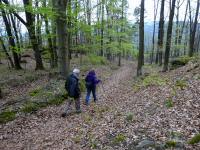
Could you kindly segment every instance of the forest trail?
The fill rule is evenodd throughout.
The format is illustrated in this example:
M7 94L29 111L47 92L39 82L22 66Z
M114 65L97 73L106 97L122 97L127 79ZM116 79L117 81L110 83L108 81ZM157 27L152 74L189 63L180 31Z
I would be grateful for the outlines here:
M1 139L0 149L61 149L65 148L70 149L87 149L91 147L90 134L92 131L97 132L97 137L103 133L104 135L108 132L104 126L109 123L111 118L107 118L111 112L110 108L114 109L116 108L112 106L117 106L119 101L126 97L127 90L124 89L128 87L122 84L126 81L131 80L136 70L136 66L132 64L127 64L129 65L125 65L119 69L103 83L103 87L100 85L98 93L98 104L94 105L92 101L90 106L88 107L81 105L83 113L79 114L75 114L66 118L59 117L66 107L66 103L61 106L53 106L40 110L35 114L30 115L23 117L19 117L15 120L6 124L7 125L1 125L0 131L1 133L0 141ZM76 138L81 139L80 141L76 141ZM75 142L72 140L75 139ZM83 95L85 96L85 92Z
M134 78L136 71L136 65L132 63L123 66L117 70L113 71L112 75L103 82L103 87L99 86L98 91L98 96L99 100L97 104L91 103L89 107L83 105L83 97L81 107L83 112L80 114L74 114L65 118L59 117L66 107L66 103L59 106L50 106L44 109L39 110L35 114L27 115L23 117L18 117L13 121L0 125L0 149L10 150L15 149L68 149L72 150L105 149L109 149L132 150L145 148L156 149L166 149L166 146L172 146L176 149L199 150L200 144L192 145L187 144L188 140L195 135L199 133L200 129L200 115L199 111L200 85L199 68L192 64L187 65L178 69L165 73L160 73L156 75L150 75L146 77L138 82ZM98 75L102 75L101 71L97 72ZM85 97L85 92L82 96Z

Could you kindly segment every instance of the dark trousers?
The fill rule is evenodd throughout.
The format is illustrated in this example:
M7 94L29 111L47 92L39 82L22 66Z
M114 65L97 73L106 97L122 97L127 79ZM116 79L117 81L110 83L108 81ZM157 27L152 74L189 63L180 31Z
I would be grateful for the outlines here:
M90 97L91 91L95 102L97 100L96 95L96 86L91 86L93 87L87 87L87 92L86 99L86 103L88 106L90 99Z
M72 110L71 106L74 101L75 103L75 105L76 111L80 111L80 98L69 98L68 105L67 103L66 113L68 113Z

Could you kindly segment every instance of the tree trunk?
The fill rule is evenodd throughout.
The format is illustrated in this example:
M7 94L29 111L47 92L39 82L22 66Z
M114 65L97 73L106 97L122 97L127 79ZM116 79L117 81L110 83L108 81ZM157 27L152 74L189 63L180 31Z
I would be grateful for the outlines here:
M18 55L15 51L16 45L15 46L14 36L12 34L11 26L8 21L8 17L7 19L6 14L4 10L3 9L1 10L3 19L6 29L7 35L8 35L9 43L11 49L13 54L15 69L20 70L18 69L22 69L20 65L20 63ZM1 0L0 0L0 4L1 4Z
M173 21L175 8L176 0L173 0L172 3L172 4L169 17L169 22L167 31L167 35L166 46L165 52L164 65L163 70L165 73L168 69L169 57L171 45L172 30L173 26Z
M142 74L142 69L144 54L144 0L141 0L141 5L140 14L140 18L139 33L139 50L138 63L137 72L137 76L143 75Z
M34 69L38 70L42 70L44 69L43 64L42 58L41 55L41 49L40 49L41 47L39 46L39 42L38 42L35 30L35 15L30 12L30 8L32 8L32 1L30 0L23 0L24 5L25 9L25 14L27 22L26 25L29 35L30 39L34 52L36 63L36 68Z
M101 50L100 55L103 56L104 56L104 47L103 49L104 45L104 10L105 0L102 0L102 14L101 18L102 16L101 21Z
M158 62L161 66L162 64L162 57L163 47L164 31L164 12L165 4L165 0L162 0L161 3L160 18L159 22L158 37L157 53L157 64Z
M49 22L47 16L48 15L44 15L45 26L45 30L48 38L47 37L48 44L48 48L50 55L50 66L51 68L55 68L56 66L55 58L53 46L52 39L50 36L49 26ZM47 0L43 1L43 7L46 7L46 1Z
M154 0L154 22L153 31L152 44L152 51L150 55L150 62L152 65L154 57L154 53L155 49L154 51L155 47L155 32L156 22L157 12L158 8L159 0L158 1L156 6L156 0Z
M6 46L5 46L2 38L0 36L0 42L5 53L7 58L8 58L8 59L10 63L12 68L14 68L14 64L12 59L6 49Z
M200 1L200 0L198 0L197 3L196 13L195 17L194 24L191 30L193 32L189 33L191 34L190 39L190 43L189 56L192 57L194 53L194 45L196 32L198 20L199 13ZM190 6L190 1L189 4Z
M69 64L70 66L69 53L67 47L67 30L66 32L67 23L66 18L67 18L66 14L66 10L67 4L68 1L64 0L53 0L53 6L54 10L58 15L56 19L56 27L57 33L58 51L58 68L60 73L62 77L66 78L66 77L69 72Z

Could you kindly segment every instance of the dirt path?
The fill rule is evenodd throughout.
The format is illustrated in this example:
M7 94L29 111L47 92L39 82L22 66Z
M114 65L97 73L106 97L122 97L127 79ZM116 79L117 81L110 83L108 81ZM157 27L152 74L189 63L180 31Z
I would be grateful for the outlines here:
M166 149L165 145L167 141L176 141L177 143L175 149L200 150L200 143L193 146L187 144L188 139L199 133L200 129L200 116L199 112L200 90L200 80L197 80L195 76L199 74L199 68L196 69L197 72L189 72L184 68L182 68L183 72L177 71L179 73L188 80L186 80L186 87L182 89L176 87L174 82L171 78L178 80L181 75L171 72L163 74L162 78L167 77L170 82L165 85L151 85L141 89L136 92L133 87L133 77L136 72L136 66L133 64L127 64L114 72L113 75L104 82L104 90L100 85L98 92L99 100L97 104L91 103L90 107L82 106L83 113L72 115L66 118L59 117L65 108L66 104L56 107L54 106L43 109L34 114L23 117L19 117L15 120L4 125L0 125L0 149L6 150L19 149L37 149L35 150L51 149L88 150L93 148L100 149L113 150L117 149L122 150L134 150L139 146L146 144L152 144L159 149ZM166 101L170 99L174 102L172 107L166 107ZM177 88L174 96L174 90L171 86Z
M122 67L114 73L109 79L105 81L104 86L104 91L101 87L98 93L99 99L98 105L94 105L93 103L88 107L82 106L83 113L70 116L67 118L61 118L60 115L63 111L66 104L56 107L49 107L39 111L35 114L17 118L17 119L4 125L0 125L0 149L41 149L90 149L98 139L97 145L99 148L106 144L105 137L109 132L110 128L110 123L114 115L113 110L118 107L118 102L127 96L127 90L124 89L128 87L122 83L132 79L135 68L134 64L130 64Z

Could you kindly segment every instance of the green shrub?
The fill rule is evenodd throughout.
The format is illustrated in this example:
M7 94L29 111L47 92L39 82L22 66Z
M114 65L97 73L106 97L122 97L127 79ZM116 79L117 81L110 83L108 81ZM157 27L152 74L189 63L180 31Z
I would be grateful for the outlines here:
M24 105L21 109L22 112L27 113L31 113L36 111L41 107L37 104L39 103L32 102L28 102L28 103ZM44 105L41 106L44 107Z
M124 142L126 140L126 136L123 134L119 134L114 138L113 142L114 144L118 144Z
M151 74L153 75L150 75L144 78L143 83L144 86L146 87L147 86L154 85L163 86L161 85L166 85L167 82L165 78L160 76L156 74Z
M126 121L130 122L133 121L134 117L132 113L128 113L126 116Z
M184 56L182 56L177 58L171 62L171 69L175 69L182 66L186 65L189 61L194 60L194 57Z
M35 89L33 91L29 92L29 95L33 97L38 95L41 91L41 89L39 88Z
M173 99L169 99L165 101L165 104L167 108L170 108L174 106L174 104L172 100Z
M93 55L89 55L88 57L89 63L91 63L93 65L105 65L109 62L106 60L106 58L99 56Z
M1 113L0 114L0 123L4 123L14 120L16 117L16 112L12 111L5 111Z
M65 100L66 99L65 96L59 96L53 99L51 99L47 102L48 104L49 105L58 105L62 104Z
M180 87L180 89L185 89L183 88L187 87L187 82L184 80L177 80L175 84L176 87Z
M176 147L177 143L178 142L174 141L170 140L171 141L167 141L165 144L165 147L168 148L172 148Z
M200 142L200 134L195 135L192 139L191 138L188 142L188 144L194 145L195 144Z

